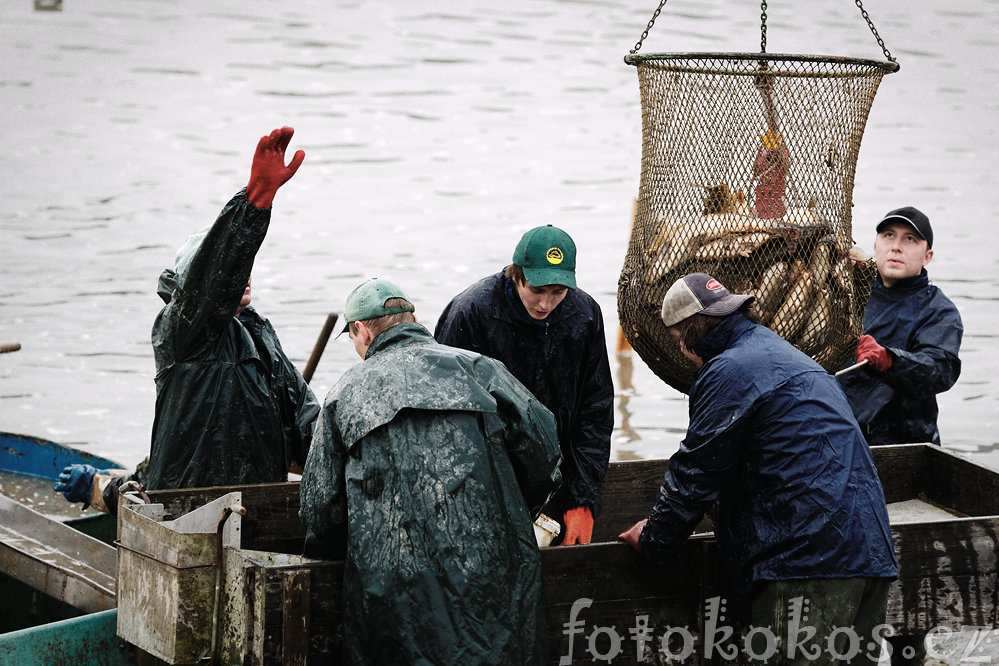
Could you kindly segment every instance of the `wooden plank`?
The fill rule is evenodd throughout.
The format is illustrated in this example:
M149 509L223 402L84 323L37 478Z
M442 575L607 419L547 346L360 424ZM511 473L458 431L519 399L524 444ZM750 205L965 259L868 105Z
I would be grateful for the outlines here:
M932 490L926 469L926 447L922 445L897 445L895 446L876 446L871 449L873 457L885 495L887 504L916 498Z
M580 597L622 599L686 594L700 589L704 585L703 574L705 563L717 561L717 548L713 538L692 538L684 544L677 559L667 564L655 564L643 558L629 546L621 542L596 543L586 547L562 546L542 549L543 584L545 588L545 600L547 604L571 604Z
M905 578L927 578L939 575L972 575L979 572L996 570L996 549L999 542L999 518L961 518L950 520L906 524L893 527L894 547L899 560L900 577Z
M926 449L928 475L932 483L931 498L939 504L950 507L970 516L982 516L999 515L999 472L936 446L931 446Z
M638 521L648 516L659 495L659 491L669 460L643 460L612 463L609 467L601 488L602 513L595 519L593 538L594 542L615 540L617 535Z
M242 492L242 504L248 511L242 522L242 546L248 549L286 553L301 553L304 542L304 528L298 518L299 505L299 483L256 484L187 489L150 491L149 495L153 503L162 503L168 518L187 513L229 492L238 491Z
M310 560L301 556L249 550L228 550L226 554L226 593L224 614L226 621L221 653L224 662L253 666L276 663L338 664L342 662L342 629L341 592L344 563ZM252 587L252 595L238 593L248 585ZM244 627L236 628L237 618L244 618ZM294 647L287 645L289 638L296 643Z
M305 666L308 657L310 622L310 571L306 569L287 570L282 577L283 591L282 608L283 612L282 621L283 632L282 639L282 663L295 666Z
M973 575L952 576L948 575L899 579L892 584L888 601L886 622L892 625L899 635L920 636L937 627L945 627L955 631L971 626L999 628L996 600L999 589L996 572L994 570Z
M116 583L115 574L117 565L115 549L60 522L47 517L5 496L0 495L0 571L14 579L85 612L105 611L114 608L116 603Z

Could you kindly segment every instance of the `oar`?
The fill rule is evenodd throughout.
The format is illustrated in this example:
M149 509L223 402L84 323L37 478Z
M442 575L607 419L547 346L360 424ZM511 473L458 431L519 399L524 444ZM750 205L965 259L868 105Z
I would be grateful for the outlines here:
M20 343L6 343L0 344L0 353L4 353L13 352L17 351L21 349Z
M337 313L331 313L327 315L325 323L302 375L307 384L310 382L330 336L338 319Z
M845 368L835 373L834 376L837 377L850 372L864 366L869 362L865 359L855 364Z

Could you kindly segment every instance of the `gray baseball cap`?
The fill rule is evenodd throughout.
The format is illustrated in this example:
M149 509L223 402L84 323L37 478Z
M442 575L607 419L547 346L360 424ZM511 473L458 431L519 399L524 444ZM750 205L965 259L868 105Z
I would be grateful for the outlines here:
M687 318L696 314L703 314L713 316L725 316L736 311L746 302L756 297L752 295L733 294L713 277L704 273L691 273L677 280L669 289L664 298L661 316L667 327L673 326Z

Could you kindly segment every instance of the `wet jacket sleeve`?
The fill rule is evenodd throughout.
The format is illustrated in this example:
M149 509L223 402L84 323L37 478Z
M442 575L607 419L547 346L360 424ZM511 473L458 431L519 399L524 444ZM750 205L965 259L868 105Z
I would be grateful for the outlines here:
M244 190L234 196L223 209L203 240L189 266L179 278L178 287L168 308L170 335L176 360L187 358L186 352L201 348L205 336L212 340L225 330L238 307L251 273L254 258L264 239L270 219L270 210L258 209L246 198Z
M286 468L295 465L303 468L310 448L316 420L320 410L320 405L302 375L284 353L275 335L272 343L279 361L281 376L276 378L277 389L280 393L286 457Z
M549 410L531 395L529 391L504 368L496 364L497 376L491 391L497 402L497 414L506 425L505 443L520 488L533 519L538 517L543 507L562 482L560 466L562 456L557 437L557 431L554 417Z
M905 392L915 389L923 393L939 394L951 388L959 378L961 365L958 355L964 328L955 308L937 308L932 315L912 332L911 342L904 348L887 347L894 358L890 369L882 375L885 382L894 389Z
M586 370L579 391L579 411L569 436L569 449L575 459L571 470L567 467L564 481L568 495L575 504L589 506L597 516L600 511L600 486L606 474L610 457L610 441L613 429L613 383L611 378L601 313L598 307L594 314L594 324L587 349L587 358L581 360Z
M304 467L300 490L300 517L306 533L303 555L319 559L342 559L346 551L347 500L344 476L347 452L333 418L334 405L328 404L319 415L311 448Z
M693 385L690 400L690 425L679 451L671 457L660 491L660 496L639 539L640 552L649 559L659 562L669 559L684 540L690 535L709 507L718 497L719 491L739 461L741 444L750 437L746 425L750 398L742 391L735 391L724 382L705 377Z
M296 370L294 376L296 380L293 388L289 388L288 403L294 405L294 418L288 427L288 465L296 464L303 468L310 448L316 420L320 409L318 402L302 376Z
M913 303L892 316L889 325L878 326L868 331L878 343L888 348L893 358L892 366L884 374L867 367L838 378L858 421L862 424L878 423L878 434L867 434L875 443L930 438L936 440L936 394L946 391L955 384L960 375L961 363L958 355L963 333L963 325L956 307L939 296L928 300L909 299Z

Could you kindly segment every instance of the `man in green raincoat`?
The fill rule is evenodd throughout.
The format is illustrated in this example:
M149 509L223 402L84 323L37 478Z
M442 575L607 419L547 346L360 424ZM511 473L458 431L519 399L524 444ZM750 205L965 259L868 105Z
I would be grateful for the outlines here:
M319 418L301 482L301 519L306 528L305 555L313 557L345 558L343 601L345 664L545 664L546 651L539 551L531 523L561 481L559 448L554 417L500 363L482 355L438 344L427 329L415 322L413 303L397 285L379 277L360 284L348 297L345 314L350 337L364 362L350 369L329 392Z
M212 226L190 237L177 254L174 269L162 273L157 291L166 303L153 324L152 343L156 364L157 397L147 487L152 490L285 481L290 470L300 469L306 456L319 406L307 384L282 349L272 324L250 306L250 272L270 223L272 202L278 189L294 175L306 156L300 149L286 166L284 154L295 131L285 126L259 139L246 188L231 199Z
M190 236L176 254L174 268L162 271L156 292L166 303L155 320L151 337L156 365L156 404L150 455L132 475L76 464L66 467L53 488L72 502L85 502L116 514L119 488L132 480L152 490L285 481L289 471L301 471L320 406L303 378L283 351L272 324L250 305L250 273L269 226L273 200L278 190L296 173L306 155L299 149L287 165L284 158L295 129L283 126L260 138L253 156L248 185L231 199L211 226Z

